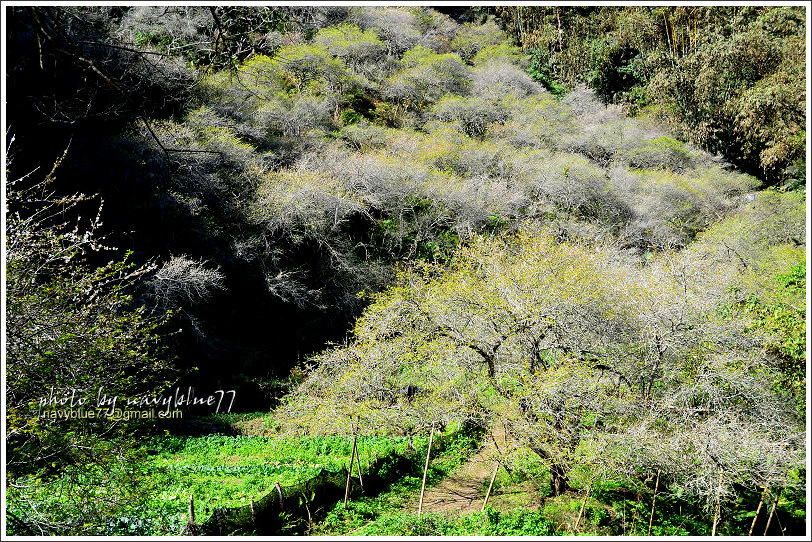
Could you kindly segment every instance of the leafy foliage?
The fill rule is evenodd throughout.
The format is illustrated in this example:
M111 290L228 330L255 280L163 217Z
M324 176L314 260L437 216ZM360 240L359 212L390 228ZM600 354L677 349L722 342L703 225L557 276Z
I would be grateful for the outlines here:
M6 234L7 262L6 396L7 406L6 460L10 487L18 503L18 527L22 533L59 534L82 532L102 528L105 522L147 498L132 481L144 475L131 462L133 445L127 438L133 423L121 423L100 415L95 418L46 416L46 411L94 411L99 395L130 397L143 393L159 393L170 375L157 343L163 319L134 304L131 292L138 280L154 270L153 266L137 267L125 259L110 261L94 269L86 260L92 253L106 249L98 236L100 213L88 224L61 222L63 214L90 201L86 197L57 198L49 188L50 178L27 189L15 188L8 193L8 203L13 210L8 214ZM36 504L43 492L70 493L70 500L41 507ZM101 489L112 480L114 489Z
M396 516L389 516L358 532L370 536L390 535L395 534L402 536L549 536L555 534L555 526L540 512L522 509L501 513L492 509L488 509L484 511L454 518L439 514L430 513L419 517L413 514L406 513Z
M772 183L795 187L803 183L803 173L794 165L804 160L804 12L797 7L735 8L680 7L628 8L495 7L486 9L498 15L501 24L523 48L529 48L532 54L531 74L557 95L579 83L587 83L604 101L627 104L635 111L648 110L667 120L679 136L714 153L722 153L730 161Z

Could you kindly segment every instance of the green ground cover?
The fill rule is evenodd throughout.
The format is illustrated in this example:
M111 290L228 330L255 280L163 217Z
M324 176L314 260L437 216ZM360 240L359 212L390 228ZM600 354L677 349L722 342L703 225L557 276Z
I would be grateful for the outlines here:
M285 487L315 477L323 470L338 472L350 463L353 441L350 436L271 436L210 434L202 436L156 436L147 438L136 451L141 461L126 462L107 470L68 472L61 480L47 484L35 478L21 482L28 484L24 491L10 487L8 496L9 510L18 517L25 518L36 508L50 508L69 525L73 520L68 509L77 497L69 491L77 482L86 488L94 488L91 495L82 495L82 499L94 498L102 502L111 495L124 492L131 496L132 503L117 520L109 522L100 534L164 535L180 534L188 518L189 497L194 494L196 523L204 522L215 508L241 506L258 499L274 489L276 482ZM390 501L394 506L401 502L393 494L420 488L417 473L422 468L429 437L359 436L357 443L362 473L366 473L375 459L396 454L414 456L414 470L380 498L361 498L345 515ZM429 483L436 482L461 463L469 451L476 448L474 439L456 434L451 427L442 437L444 449L433 462L429 472ZM254 414L212 418L214 422L236 426L247 421L256 426L262 418ZM347 531L338 524L354 525L343 516L336 520L334 513L324 529ZM335 509L344 508L341 502Z
M147 445L148 453L152 454L152 468L166 477L169 483L162 495L163 500L171 500L173 495L194 493L202 506L239 506L272 490L276 482L283 486L295 484L316 476L322 469L337 472L350 463L353 438L334 436L300 437L280 436L276 437L208 435L204 437L168 437L156 438ZM363 437L358 437L358 449L363 472L375 458L397 453L404 454L409 447L409 439L405 437ZM411 440L413 447L425 449L428 438L417 437Z

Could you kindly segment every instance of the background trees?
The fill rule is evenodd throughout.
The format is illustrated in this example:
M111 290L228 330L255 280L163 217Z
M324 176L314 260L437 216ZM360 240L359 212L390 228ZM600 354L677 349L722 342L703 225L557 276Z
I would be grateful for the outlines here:
M575 8L531 7L482 8L495 14L513 39L533 55L531 74L557 93L580 82L588 84L604 101L627 104L634 112L642 110L667 120L679 138L690 141L711 152L720 153L737 166L773 184L803 185L804 179L798 165L804 162L804 16L800 8L786 7L705 9L698 7L623 8Z
M529 59L506 41L505 30L471 12L463 25L430 8L354 8L33 10L15 8L9 36L12 81L10 125L18 132L19 152L11 173L20 176L34 168L39 156L59 154L71 137L84 151L67 155L54 188L61 194L100 192L111 212L103 227L122 254L129 249L138 264L153 259L168 272L182 255L222 274L206 303L187 299L174 318L197 322L174 340L180 359L224 379L235 365L253 378L282 377L301 352L341 337L364 304L355 294L378 289L391 280L393 262L414 259L445 261L472 236L517 228L524 221L550 223L561 238L615 239L640 254L686 245L703 229L729 212L756 183L752 178L727 171L724 161L674 139L652 119L628 119L620 106L608 107L583 87L559 100L523 71ZM540 19L524 18L522 24L554 24L555 32L544 37L554 54L564 54L576 29L589 29L599 10L552 10ZM608 11L604 23L621 25L625 41L633 39L627 26L649 21L643 10ZM760 23L775 40L773 56L798 22L788 15ZM39 118L54 137L36 139L42 131L28 131L26 118ZM638 50L658 43L650 36L633 42ZM698 54L699 41L686 54Z
M554 221L563 235L620 236L626 245L640 251L683 245L707 224L729 210L754 183L746 178L708 168L724 165L708 155L671 139L655 123L625 119L620 108L607 108L584 88L559 101L521 70L526 61L493 22L457 24L446 15L423 8L236 10L134 8L130 10L16 10L11 42L14 110L10 122L23 132L25 115L41 119L55 130L38 151L53 154L72 137L86 151L67 156L56 188L66 195L76 190L101 193L111 211L104 227L121 249L132 249L139 263L155 257L170 270L174 254L220 269L229 294L215 288L207 303L187 303L175 318L192 318L196 325L177 337L178 354L206 372L220 373L224 356L251 373L281 376L312 340L339 339L363 304L354 294L383 286L393 274L384 270L395 261L416 258L444 260L471 235L514 227L524 219ZM21 28L51 28L75 19L69 34L42 42L43 69L37 60L36 32L27 34ZM36 161L32 134L19 133L20 155L13 168L21 175ZM47 111L49 96L57 96L52 108L87 112L66 123ZM280 329L271 345L256 328ZM142 99L152 91L162 95L160 103Z

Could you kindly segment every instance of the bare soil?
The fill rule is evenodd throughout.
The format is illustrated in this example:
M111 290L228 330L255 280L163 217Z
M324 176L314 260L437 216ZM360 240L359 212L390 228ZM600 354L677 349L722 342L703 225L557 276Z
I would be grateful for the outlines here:
M434 486L426 488L423 504L423 512L452 513L468 513L481 511L488 486L496 468L499 453L493 441L496 441L501 449L505 440L505 433L498 423L491 436L487 438L483 447L456 471ZM527 483L513 487L493 490L487 503L494 508L512 508L518 504L530 508L538 508L534 491ZM418 502L408 504L410 509L418 510Z
M472 512L481 510L487 486L496 464L494 460L489 460L489 456L486 452L487 444L459 469L444 479L438 485L426 489L423 504L423 512Z

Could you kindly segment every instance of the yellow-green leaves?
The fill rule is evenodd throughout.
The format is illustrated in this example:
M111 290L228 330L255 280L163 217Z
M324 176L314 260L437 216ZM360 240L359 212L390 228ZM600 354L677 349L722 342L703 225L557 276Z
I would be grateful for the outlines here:
M495 24L493 20L489 20L486 24L476 25L468 23L459 28L455 36L450 45L451 49L459 54L464 60L469 61L475 58L484 49L495 46L506 45L506 34ZM490 49L492 55L494 50Z
M350 24L342 24L342 25L321 29L314 38L315 43L325 46L331 54L353 64L370 60L383 54L387 48L373 30L360 30L357 26Z
M470 83L470 76L467 68L457 54L439 54L424 46L418 45L404 53L402 59L403 69L389 78L385 86L385 95L403 104L414 106L420 106L436 101L446 93L461 94L466 90Z

